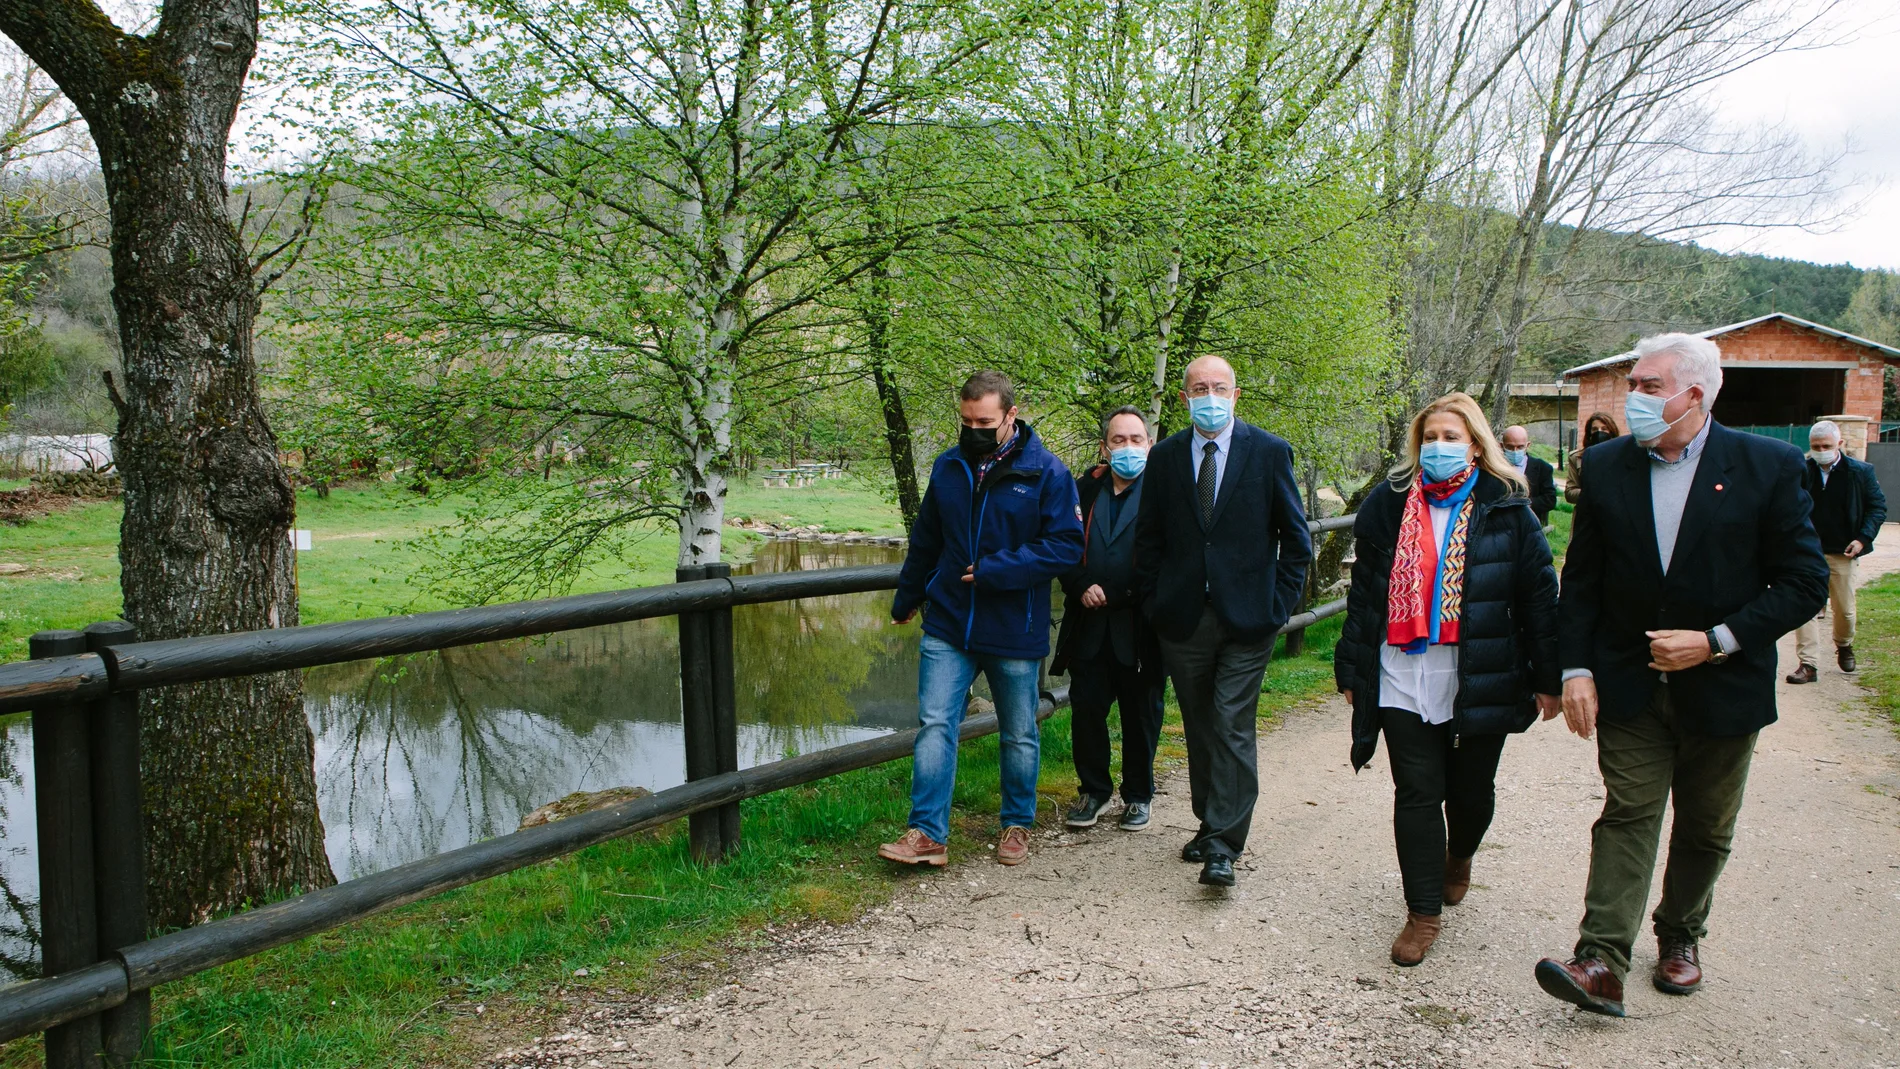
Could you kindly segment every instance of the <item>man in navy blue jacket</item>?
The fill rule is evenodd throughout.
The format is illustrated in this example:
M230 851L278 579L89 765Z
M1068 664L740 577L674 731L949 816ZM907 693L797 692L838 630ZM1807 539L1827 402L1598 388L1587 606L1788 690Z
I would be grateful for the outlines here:
M1244 850L1258 789L1256 719L1261 682L1277 632L1297 606L1312 553L1289 443L1233 416L1239 393L1232 367L1218 356L1203 356L1187 365L1182 394L1194 426L1167 438L1152 450L1145 471L1146 487L1135 534L1135 586L1156 633L1182 713L1188 751L1191 800L1199 828L1180 856L1203 865L1200 882L1212 886L1233 886L1233 862Z
M1665 813L1673 813L1660 901L1649 914L1658 949L1651 983L1669 995L1689 995L1702 985L1698 943L1707 933L1717 882L1729 858L1758 733L1776 720L1777 640L1813 616L1823 603L1828 575L1802 483L1802 456L1786 443L1724 427L1711 417L1723 380L1719 346L1701 335L1668 332L1638 341L1623 410L1631 434L1588 448L1581 464L1586 488L1578 503L1561 578L1558 643L1566 723L1583 739L1595 737L1604 804L1592 831L1583 915L1572 959L1541 959L1533 973L1545 993L1593 1013L1625 1017L1623 988L1649 897ZM1572 781L1578 803L1588 785Z
M914 526L892 609L893 623L904 624L924 608L919 684L920 728L915 744L911 811L905 836L879 847L881 857L907 864L944 865L960 728L969 688L980 669L988 679L1001 729L1001 834L995 857L1010 866L1025 861L1036 808L1039 767L1038 690L1041 663L1049 650L1051 582L1075 566L1083 555L1083 535L1075 483L1067 469L1017 416L1012 383L998 371L978 371L962 386L960 443L937 457Z

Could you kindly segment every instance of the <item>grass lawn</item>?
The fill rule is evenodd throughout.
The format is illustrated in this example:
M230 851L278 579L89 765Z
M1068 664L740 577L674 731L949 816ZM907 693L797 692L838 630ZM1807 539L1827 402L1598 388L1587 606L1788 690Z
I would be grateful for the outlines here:
M820 525L823 531L841 533L852 531L873 535L907 535L898 508L866 481L848 475L840 479L823 480L805 488L764 488L757 475L732 488L727 498L728 517L784 526Z
M27 635L46 628L82 627L91 622L118 618L121 604L117 547L120 506L115 502L89 502L18 526L0 525L0 563L27 564L26 573L0 575L0 661L22 660L27 654Z
M1550 529L1546 535L1556 566L1561 569L1570 536L1575 506L1560 499L1549 516Z
M408 580L422 561L415 541L429 528L453 523L460 502L452 496L422 496L390 483L372 482L340 487L323 499L308 489L298 492L297 527L312 530L312 549L298 559L301 621L311 623L456 607ZM114 502L91 502L18 526L0 526L0 563L25 564L26 573L0 576L0 661L25 658L27 636L47 628L75 628L120 615L118 543L121 506ZM826 532L904 533L896 510L868 482L848 477L798 489L761 489L754 478L734 487L729 496L729 515L785 525L818 525ZM574 587L574 593L671 582L677 554L677 534L658 528L635 544L630 559L593 566ZM758 541L757 535L730 528L726 532L728 558L744 561Z
M848 919L912 880L944 877L894 869L871 856L876 844L901 832L908 809L909 761L900 761L744 803L745 846L736 860L705 869L690 861L683 825L606 844L450 893L161 988L155 994L152 1065L265 1069L468 1064L485 1051L539 1034L579 996L625 992L686 993L712 982L725 955L771 938L766 925ZM301 562L306 621L370 614L417 596L403 584L406 539L452 516L453 504L380 486L335 491L327 502L301 494L299 525L314 530L314 548ZM0 577L0 583L49 584L29 612L6 619L8 641L20 644L31 630L104 618L116 607L115 504L73 510L21 528L0 529L0 560L86 570L82 579ZM833 529L896 533L895 511L861 487L841 481L802 490L734 492L732 513L783 523L767 509ZM988 865L998 803L997 741L992 737L964 747L954 799L953 866ZM1261 719L1269 722L1333 690L1331 660L1343 619L1335 617L1309 629L1303 655L1271 661L1262 690ZM1044 724L1041 823L1052 827L1076 789L1065 711ZM1176 767L1185 757L1178 715L1170 702L1159 761ZM39 1065L38 1037L0 1046L0 1068ZM666 541L657 565L635 564L625 573L648 582L670 579L672 544Z
M1860 589L1856 600L1857 622L1855 645L1860 667L1860 682L1872 691L1870 702L1873 708L1891 721L1900 731L1900 573L1890 573Z

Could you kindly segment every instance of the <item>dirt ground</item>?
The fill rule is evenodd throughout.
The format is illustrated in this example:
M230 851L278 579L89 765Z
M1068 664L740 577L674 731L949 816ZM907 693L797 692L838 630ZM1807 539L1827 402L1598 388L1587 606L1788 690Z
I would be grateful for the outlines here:
M1038 835L1032 861L1012 870L988 862L981 844L955 842L951 869L916 875L893 903L849 926L772 933L776 946L734 962L726 982L680 1005L594 1003L561 1022L561 1030L494 1053L491 1064L510 1066L1183 1066L1900 1067L1900 735L1861 709L1855 684L1827 665L1817 685L1781 688L1781 722L1763 732L1735 845L1703 950L1705 989L1688 999L1659 994L1646 981L1655 945L1639 943L1625 1021L1586 1016L1543 995L1531 977L1538 956L1569 953L1586 873L1589 827L1602 804L1593 746L1545 723L1508 744L1499 778L1498 817L1476 864L1470 897L1447 911L1446 932L1422 967L1397 969L1386 953L1405 916L1390 829L1391 784L1382 756L1359 776L1348 768L1345 703L1334 698L1296 715L1260 740L1262 792L1238 888L1207 892L1175 854L1194 829L1183 774L1165 784L1150 831ZM1900 566L1900 527L1892 527L1862 578ZM1793 668L1792 636L1782 642L1782 672Z

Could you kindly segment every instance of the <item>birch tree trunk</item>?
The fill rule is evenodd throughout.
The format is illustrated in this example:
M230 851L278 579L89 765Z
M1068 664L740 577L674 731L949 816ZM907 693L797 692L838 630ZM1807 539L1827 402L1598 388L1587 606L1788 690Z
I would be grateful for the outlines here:
M115 456L126 481L121 551L125 614L146 639L295 625L298 621L293 552L288 540L295 500L260 404L252 336L257 300L251 266L226 212L225 147L256 41L257 6L246 0L174 0L165 4L154 35L125 35L88 0L0 0L0 27L52 76L85 116L98 150L110 208L114 298L122 343L124 380L112 395L120 417ZM143 712L146 845L151 921L160 926L189 924L244 903L334 882L317 809L312 742L294 672L147 692Z

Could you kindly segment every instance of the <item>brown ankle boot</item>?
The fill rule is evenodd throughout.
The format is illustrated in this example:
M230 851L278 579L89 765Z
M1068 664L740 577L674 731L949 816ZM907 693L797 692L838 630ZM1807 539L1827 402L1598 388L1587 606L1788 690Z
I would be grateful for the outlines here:
M1408 912L1408 921L1391 947L1391 960L1397 965L1409 967L1420 963L1441 932L1442 922L1440 916Z
M1471 875L1472 858L1454 859L1447 853L1443 891L1443 902L1447 905L1455 905L1461 902L1469 890Z

